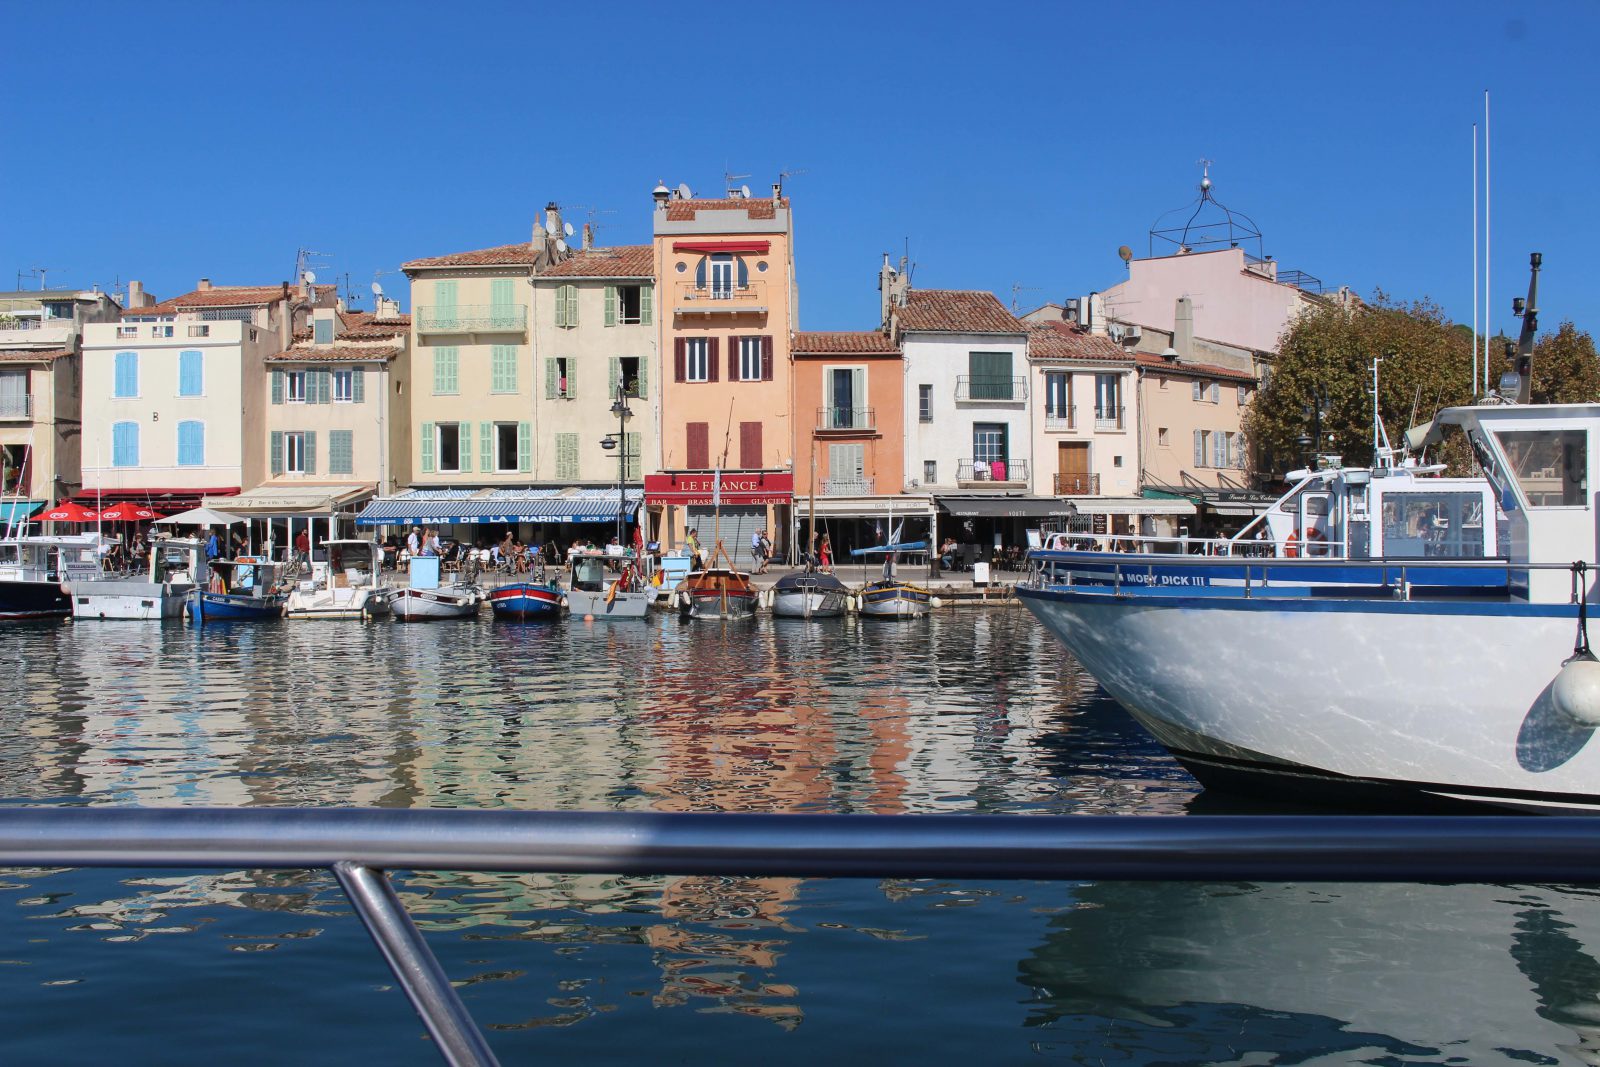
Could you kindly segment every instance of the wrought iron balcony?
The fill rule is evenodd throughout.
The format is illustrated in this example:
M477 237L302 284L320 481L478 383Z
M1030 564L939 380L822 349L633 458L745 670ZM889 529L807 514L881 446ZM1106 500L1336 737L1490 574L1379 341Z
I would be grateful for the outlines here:
M673 290L675 311L680 314L701 314L755 312L765 312L767 308L767 289L765 280L756 279L743 286L731 284L719 284L713 281L701 286L692 281L678 282Z
M1100 494L1100 479L1098 474L1066 474L1058 473L1053 476L1054 484L1054 494L1058 496L1093 496Z
M873 478L824 479L822 483L822 496L869 496L874 495L874 479Z
M1027 378L983 375L960 375L957 380L956 400L970 402L991 402L1008 403L1026 401L1028 397Z
M874 408L828 407L817 409L817 432L846 433L868 433L876 431Z
M1076 429L1076 423L1075 412L1070 409L1065 412L1053 414L1047 411L1045 417L1045 428L1046 432L1055 431L1068 431Z
M996 460L958 460L957 481L959 485L976 484L996 484L1008 486L1026 484L1028 480L1027 460L1016 459Z
M526 304L494 304L490 305L423 305L417 307L414 318L419 333L524 332L526 328Z
M1115 431L1124 429L1124 408L1120 406L1113 408L1097 408L1095 414L1095 431Z
M0 419L26 419L31 417L32 409L32 394L22 394L20 395L0 395Z

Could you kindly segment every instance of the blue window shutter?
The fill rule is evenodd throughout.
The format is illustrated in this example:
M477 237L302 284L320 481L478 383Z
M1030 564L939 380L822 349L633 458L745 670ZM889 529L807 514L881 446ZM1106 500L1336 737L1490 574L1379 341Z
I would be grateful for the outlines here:
M311 475L316 473L316 431L304 431L303 436L304 474Z
M422 425L421 448L421 465L423 473L435 473L435 423L425 421Z
M284 431L272 431L270 435L270 464L271 474L280 475L284 473Z
M202 353L197 350L184 350L179 353L179 395L187 397L201 396L203 391L203 361Z
M273 369L271 376L271 404L280 405L284 403L284 372L280 369Z
M524 421L518 423L518 465L520 473L532 473L532 456L531 423Z
M186 420L179 423L177 431L178 441L178 466L198 466L204 464L204 423L192 420Z
M138 393L138 354L129 350L115 354L115 372L114 393L115 397L136 397Z
M353 403L365 403L365 392L364 379L365 375L364 368L357 367L352 370L352 386L351 397Z

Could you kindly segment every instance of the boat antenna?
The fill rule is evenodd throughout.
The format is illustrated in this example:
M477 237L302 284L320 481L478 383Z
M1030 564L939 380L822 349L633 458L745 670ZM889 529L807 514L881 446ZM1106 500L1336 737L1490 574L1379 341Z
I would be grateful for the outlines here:
M1542 265L1542 254L1534 251L1530 256L1530 276L1528 294L1525 301L1521 298L1513 299L1513 312L1522 319L1522 326L1515 350L1513 369L1518 376L1517 393L1517 403L1526 404L1530 402L1533 367L1533 349L1538 320L1537 297L1538 276Z
M1374 356L1372 363L1373 443L1375 465L1383 469L1392 469L1394 452L1381 417L1379 398L1379 368L1384 356Z

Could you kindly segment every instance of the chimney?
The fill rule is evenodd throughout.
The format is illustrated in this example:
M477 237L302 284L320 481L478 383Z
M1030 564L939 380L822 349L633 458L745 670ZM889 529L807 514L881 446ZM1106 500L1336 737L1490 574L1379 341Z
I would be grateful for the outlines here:
M781 183L774 182L772 186L773 198L775 202L780 200L782 196L782 187Z
M128 284L127 301L126 307L130 309L146 306L148 298L143 289L142 282L137 280L131 280Z
M201 292L208 291L212 288L211 281L207 278L200 278L196 289Z
M880 304L883 328L888 330L894 308L905 306L908 289L908 279L903 270L898 270L890 264L889 253L885 252L879 276Z
M672 192L665 185L663 180L658 180L658 184L652 192L652 196L657 208L663 208L672 197Z
M1194 328L1192 303L1187 296L1177 298L1175 310L1175 322L1172 346L1182 358L1188 359L1193 357Z
M593 228L591 223L586 222L583 226L582 233L582 249L587 252L592 248Z
M562 238L564 234L559 206L553 201L546 205L546 214L549 235L553 238Z

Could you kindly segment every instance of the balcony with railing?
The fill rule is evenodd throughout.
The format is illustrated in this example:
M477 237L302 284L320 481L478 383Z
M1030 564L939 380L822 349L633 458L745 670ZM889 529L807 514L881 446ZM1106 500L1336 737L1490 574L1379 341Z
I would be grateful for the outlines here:
M957 483L963 487L978 487L982 486L1005 487L1025 486L1028 481L1028 461L1019 459L995 460L958 460Z
M673 291L675 312L679 314L708 314L763 313L767 311L767 283L762 280L752 280L745 285L721 284L715 281L702 285L689 281L677 283Z
M70 342L74 335L75 325L72 319L42 319L0 314L0 347L61 345Z
M876 433L875 410L871 408L858 408L829 406L817 409L816 432L820 434L869 434Z
M32 412L31 394L0 394L0 420L15 420L31 418Z
M869 477L861 478L830 478L822 480L821 491L822 496L874 496L874 479Z
M1071 431L1076 429L1076 420L1074 411L1070 408L1063 411L1052 412L1047 410L1045 414L1044 428L1048 432L1056 432Z
M1124 416L1125 409L1120 406L1117 407L1097 407L1095 413L1095 420L1094 427L1096 431L1119 431L1125 429Z
M1016 403L1026 401L1028 397L1026 377L1016 377L981 375L961 375L957 377L956 400L962 402Z
M526 304L513 304L469 305L420 305L415 310L414 319L419 333L526 333Z
M1095 496L1100 494L1100 477L1096 474L1069 474L1057 473L1053 476L1054 496Z

